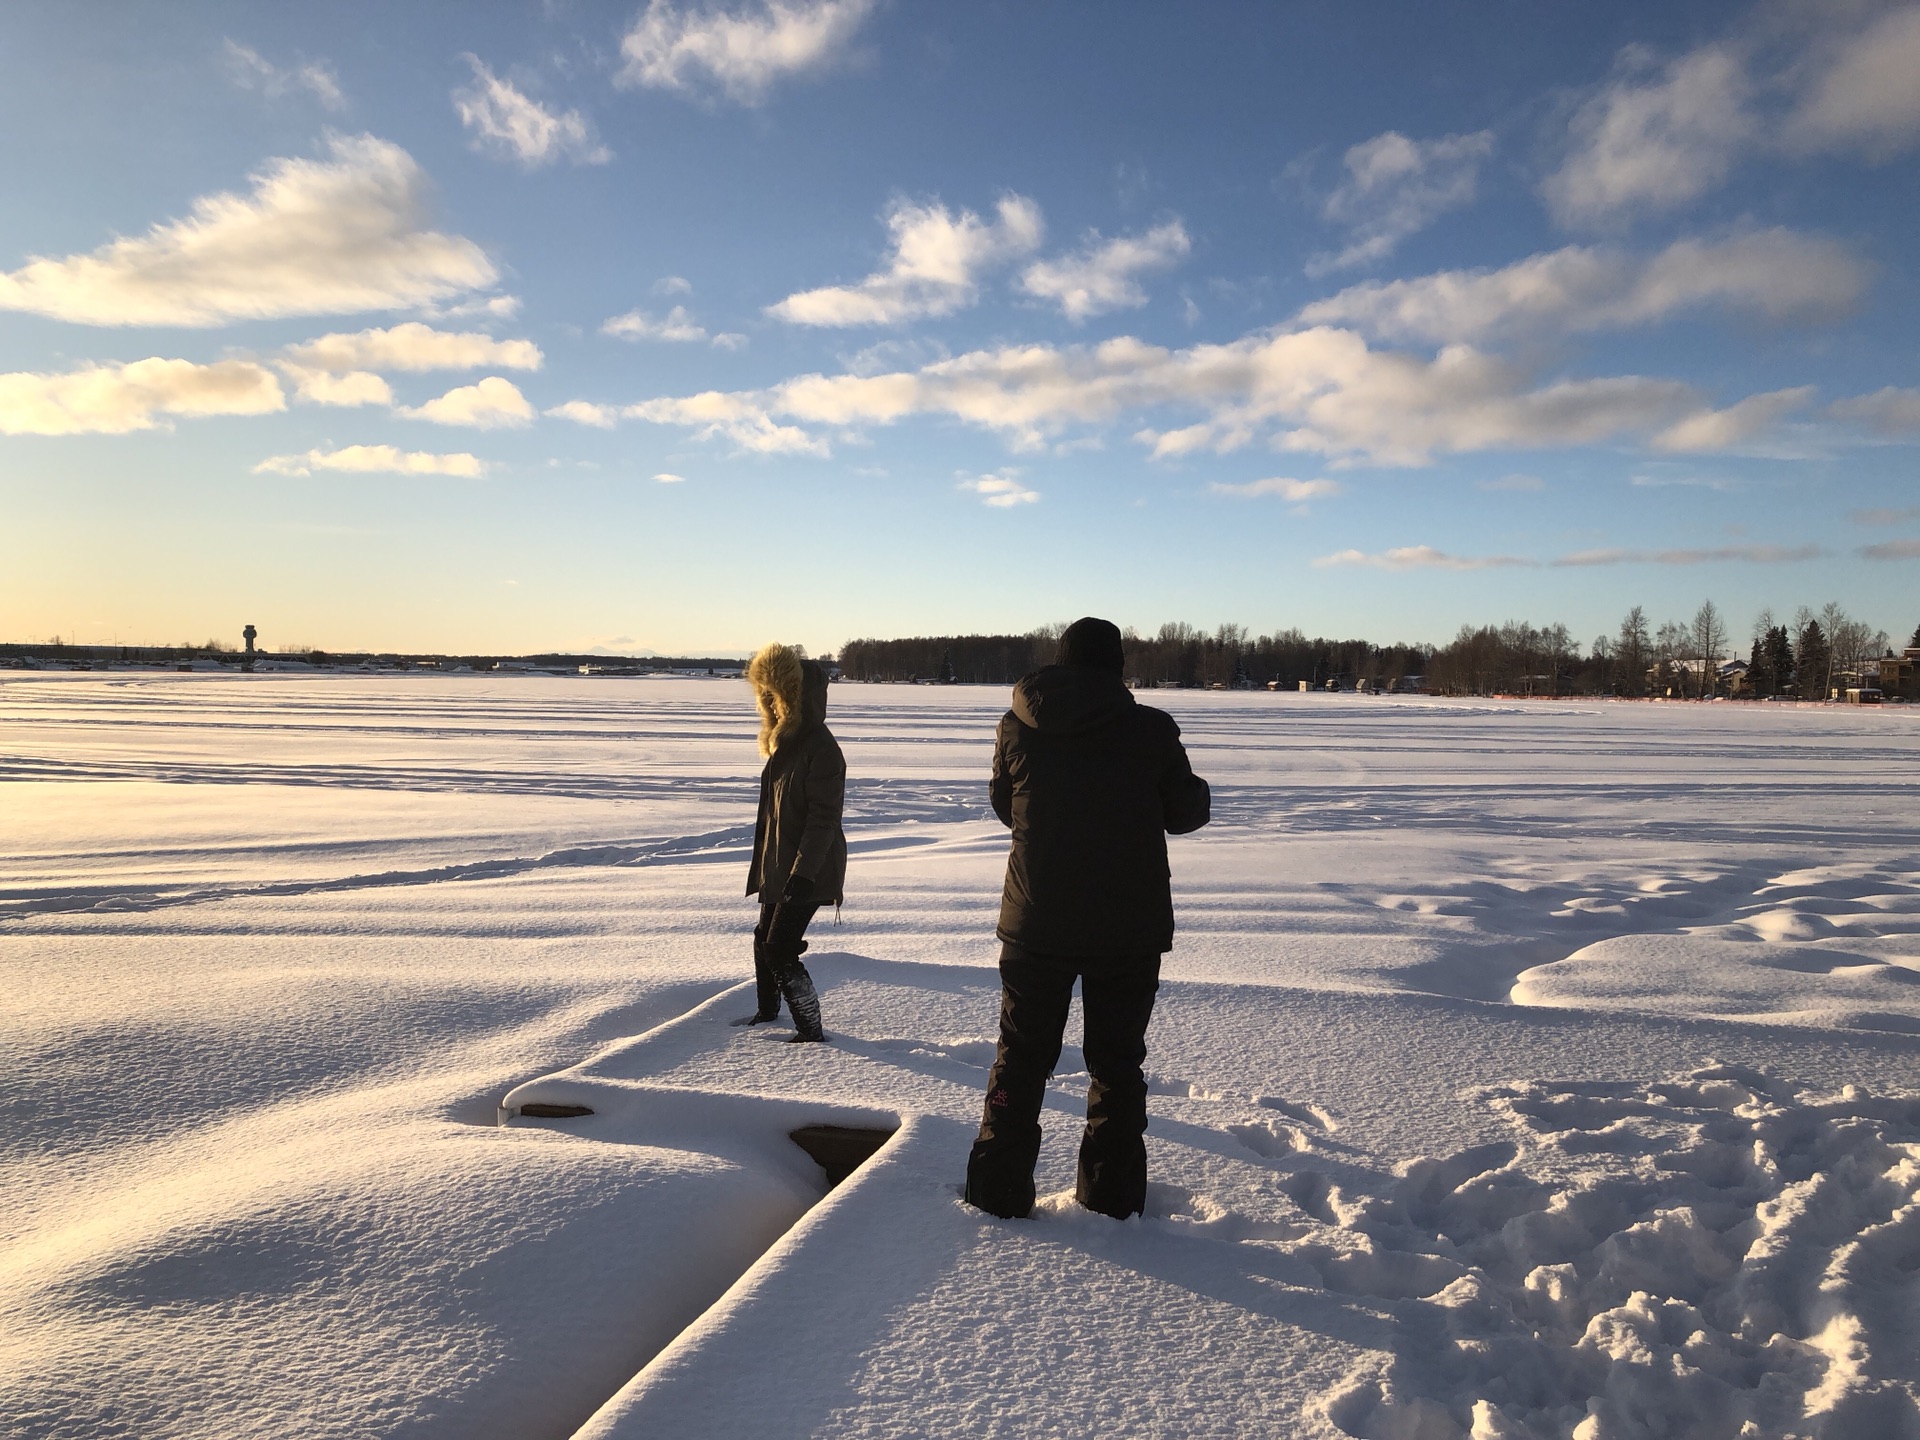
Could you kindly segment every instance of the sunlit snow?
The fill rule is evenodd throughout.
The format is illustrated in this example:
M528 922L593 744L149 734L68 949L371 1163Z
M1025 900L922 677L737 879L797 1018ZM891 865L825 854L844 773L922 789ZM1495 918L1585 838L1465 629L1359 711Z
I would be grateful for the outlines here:
M0 1430L17 1437L1310 1436L1427 1440L1920 1436L1920 713L1780 705L1668 705L1160 692L1215 794L1213 825L1171 844L1179 932L1151 1033L1150 1213L1120 1224L1072 1205L1070 1160L1087 1077L1070 1042L1055 1080L1035 1218L992 1221L957 1196L997 1017L993 924L1006 842L985 801L998 689L838 685L830 718L850 764L848 905L811 934L830 1045L725 1023L751 1007L744 876L757 773L750 697L729 680L14 673L0 679L0 953L8 1076L0 1089ZM837 1189L786 1135L811 1122L898 1131ZM524 1104L580 1105L583 1118L530 1119Z

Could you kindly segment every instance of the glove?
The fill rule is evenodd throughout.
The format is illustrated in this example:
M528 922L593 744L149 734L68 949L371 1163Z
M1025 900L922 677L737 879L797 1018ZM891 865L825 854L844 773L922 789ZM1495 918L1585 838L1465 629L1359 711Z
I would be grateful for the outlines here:
M782 903L807 904L812 902L816 891L816 884L811 878L796 874L789 876L782 898Z

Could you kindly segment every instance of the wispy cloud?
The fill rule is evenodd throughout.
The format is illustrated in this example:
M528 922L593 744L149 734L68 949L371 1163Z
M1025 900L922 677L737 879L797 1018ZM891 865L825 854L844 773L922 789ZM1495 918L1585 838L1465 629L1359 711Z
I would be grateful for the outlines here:
M494 73L476 56L470 53L463 56L473 69L473 84L453 91L453 104L464 126L472 133L475 150L514 160L530 169L569 158L574 164L601 165L613 159L612 152L595 138L591 127L577 109L555 114Z
M1297 503L1335 496L1342 492L1342 487L1335 481L1323 478L1304 480L1282 477L1272 477L1240 483L1212 482L1208 485L1209 492L1243 498L1275 496Z
M1425 545L1396 548L1377 553L1348 549L1315 559L1312 564L1320 568L1355 566L1395 571L1434 569L1453 571L1474 571L1492 569L1537 566L1539 562L1522 557L1508 556L1459 556Z
M1045 236L1040 208L1025 196L1007 195L997 203L997 220L988 222L969 209L956 215L938 201L920 205L903 199L893 202L884 218L892 241L886 266L852 286L827 287L796 293L768 308L768 314L793 324L833 327L889 324L950 314L976 302L980 276L989 269L1033 252Z
M1886 561L1920 559L1920 539L1903 539L1861 547L1858 552L1863 558L1878 561Z
M480 332L445 332L419 322L408 322L389 328L330 334L287 347L285 354L293 363L317 370L341 372L363 369L414 372L495 367L525 370L540 370L545 356L536 344L526 339L499 340Z
M711 334L694 320L684 306L674 305L664 317L657 318L638 308L607 320L600 328L603 334L632 341L651 340L679 343L710 343L716 348L735 350L745 347L749 341L746 335L730 332Z
M1613 220L1637 209L1664 209L1695 198L1723 182L1740 154L1756 135L1759 121L1750 106L1753 87L1740 57L1727 47L1708 46L1660 66L1641 48L1624 53L1616 77L1576 112L1571 125L1573 144L1563 164L1541 186L1550 209L1563 224L1584 225Z
M1605 248L1569 246L1492 270L1453 270L1389 282L1358 284L1303 308L1298 318L1302 324L1351 324L1383 339L1467 344L1538 332L1562 334L1625 329L1658 323L1686 310L1714 306L1775 321L1813 321L1837 318L1858 304L1871 278L1871 268L1838 241L1774 227L1716 241L1682 240L1653 255L1641 256Z
M776 79L821 70L843 56L852 37L874 8L874 0L769 0L734 11L682 9L668 0L651 0L620 42L624 62L615 83L680 91L714 88L739 103L758 104Z
M1920 136L1920 46L1920 6L1897 6L1825 50L1807 77L1795 107L1784 122L1786 144L1806 151L1860 150L1878 159L1905 147Z
M1125 336L1091 347L1017 346L970 352L907 371L865 375L801 375L766 390L723 393L626 407L627 416L685 424L677 416L723 409L732 417L845 429L894 423L914 415L945 415L1000 432L1018 449L1041 448L1075 426L1109 424L1131 412L1201 411L1201 419L1176 429L1141 428L1134 436L1157 456L1231 450L1262 439L1278 450L1327 456L1336 463L1427 464L1435 454L1575 444L1653 433L1705 408L1691 385L1636 375L1535 384L1526 368L1460 346L1432 358L1373 350L1353 332L1318 328L1298 333L1258 333L1234 342L1172 351Z
M308 404L343 407L393 403L393 396L390 384L379 374L362 370L335 371L310 368L282 361L276 364L283 376L295 386L297 400Z
M1010 508L1018 505L1037 502L1041 498L1040 493L1026 486L1018 477L1020 472L1010 467L997 472L963 479L958 488L978 494L987 506L999 508Z
M1671 209L1718 188L1745 156L1765 152L1807 155L1851 153L1883 159L1920 141L1920 7L1867 5L1770 6L1771 44L1759 30L1735 31L1668 61L1637 45L1622 52L1613 76L1574 112L1566 157L1540 188L1555 217L1566 225L1610 225L1644 211Z
M1886 387L1870 394L1838 401L1830 407L1830 413L1837 418L1863 422L1876 432L1889 436L1896 436L1920 433L1920 388Z
M1684 566L1733 562L1768 564L1794 563L1823 557L1830 553L1818 545L1784 546L1763 544L1706 548L1644 549L1594 549L1561 556L1551 563L1558 567L1581 567L1629 564L1651 564Z
M1920 519L1920 505L1910 507L1859 509L1848 512L1848 518L1856 523L1872 526L1882 526L1898 524Z
M287 400L271 370L251 361L230 360L203 365L181 359L153 357L130 363L93 364L62 373L17 372L0 375L0 434L27 435L119 434L165 427L173 417L256 415L284 411Z
M502 377L488 376L471 385L457 387L417 407L400 409L397 413L405 417L446 425L456 425L484 429L525 427L535 417L533 408L518 388Z
M236 320L413 307L491 285L498 277L494 265L474 242L425 228L427 181L419 166L401 148L370 136L330 138L331 160L278 159L255 176L251 195L215 194L195 201L191 217L154 226L144 237L115 240L91 253L59 259L39 258L0 278L0 310L25 311L81 324L211 326Z
M1032 264L1021 277L1020 287L1026 294L1056 303L1065 317L1077 323L1096 315L1144 305L1148 297L1138 277L1175 266L1191 252L1191 241L1182 223L1177 219L1160 224L1141 235L1102 240L1095 232L1071 255Z
M1345 178L1322 205L1325 218L1350 228L1352 241L1337 254L1317 256L1307 266L1311 274L1387 258L1401 241L1425 228L1442 214L1470 203L1475 197L1479 167L1493 153L1493 135L1486 131L1418 141L1393 130L1349 148L1344 155Z
M228 38L223 41L223 56L229 77L241 88L258 92L273 100L296 91L309 92L325 109L336 112L345 109L345 99L333 69L323 62L308 62L285 68L273 64L252 48Z
M685 482L686 477L670 472L655 473L651 478L658 483L667 484L679 484Z
M1707 453L1727 451L1755 440L1789 414L1808 405L1816 394L1813 386L1806 386L1754 395L1723 409L1701 411L1654 435L1650 443L1653 449L1673 453Z
M1524 473L1513 473L1501 477L1479 481L1475 488L1491 492L1537 492L1547 489L1545 481L1540 477Z
M409 475L440 475L476 479L487 471L486 463L469 453L404 452L390 445L354 445L330 451L315 449L302 453L269 457L253 467L253 473L304 477L318 471L353 473L391 473Z

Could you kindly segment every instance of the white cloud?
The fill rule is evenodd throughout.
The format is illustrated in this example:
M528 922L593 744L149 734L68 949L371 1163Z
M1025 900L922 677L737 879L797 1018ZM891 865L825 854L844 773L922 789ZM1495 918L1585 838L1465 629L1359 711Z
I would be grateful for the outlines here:
M691 282L680 276L666 276L655 282L652 289L655 294L666 296L691 294L693 289Z
M196 200L191 217L157 225L143 237L116 240L91 253L59 259L39 258L0 278L0 310L24 311L84 324L211 326L235 320L413 307L492 284L498 273L479 247L466 239L425 229L427 178L405 150L370 136L330 138L331 160L278 159L255 176L252 195L218 194Z
M1566 157L1540 189L1555 217L1568 226L1616 223L1636 211L1673 208L1720 186L1741 158L1763 152L1805 155L1850 151L1883 160L1920 139L1920 5L1864 3L1777 5L1762 21L1658 66L1642 46L1624 51L1615 77L1575 112Z
M645 401L623 413L660 423L774 427L779 419L842 430L888 424L916 415L944 415L1000 432L1018 449L1040 448L1072 426L1106 424L1134 411L1200 410L1201 419L1176 430L1141 429L1136 436L1159 456L1236 448L1261 437L1278 450L1390 465L1424 465L1436 454L1588 443L1662 430L1705 408L1695 390L1682 382L1636 375L1560 381L1536 387L1528 370L1462 345L1445 348L1434 359L1373 349L1353 331L1316 328L1172 351L1124 336L1093 347L1021 346L970 352L907 372L798 376L766 390ZM796 429L786 442L798 449L807 432ZM809 449L825 454L826 440L813 436Z
M873 8L875 0L766 0L738 12L681 10L668 0L652 0L620 42L624 65L616 77L616 84L686 91L709 83L740 103L758 103L776 78L820 69L837 59Z
M23 435L119 434L165 426L175 416L257 415L285 410L286 402L279 382L269 369L249 361L232 360L203 365L184 360L153 357L134 362L89 365L64 373L17 372L0 375L0 434Z
M392 473L410 475L446 475L473 479L486 473L486 463L469 453L404 452L390 445L354 445L331 451L311 450L303 453L269 457L253 467L253 473L304 476L320 471L355 473Z
M649 339L686 343L708 341L708 332L693 321L684 307L676 304L663 319L654 319L647 312L637 309L609 319L600 327L603 334L629 340Z
M1700 453L1726 451L1755 439L1788 414L1809 404L1815 392L1811 385L1754 395L1724 409L1699 411L1655 435L1651 442L1653 449L1673 453Z
M298 400L310 404L345 407L394 403L391 387L381 375L362 370L332 371L279 362L278 369L295 387Z
M1313 565L1320 568L1354 566L1396 571L1435 569L1454 571L1473 571L1497 568L1535 567L1538 561L1512 556L1459 556L1424 545L1391 549L1371 554L1355 549L1348 549L1314 559Z
M1784 137L1789 145L1804 150L1859 148L1874 156L1888 155L1920 136L1920 6L1908 5L1891 11L1861 31L1848 37L1814 72L1794 111L1787 118Z
M1920 559L1920 539L1905 539L1860 547L1858 554L1865 559L1881 561Z
M792 425L780 425L750 398L718 392L705 392L691 397L648 400L625 407L620 413L627 418L695 427L697 439L729 438L741 452L767 454L805 454L824 456L829 452L825 442Z
M981 273L1034 251L1044 238L1044 225L1038 205L1023 196L1009 195L998 201L996 222L987 222L971 210L962 210L957 218L941 203L917 205L903 199L892 203L884 219L893 239L887 267L853 286L828 287L797 293L768 308L768 314L791 323L815 326L847 326L889 324L952 313L975 302Z
M1740 56L1725 46L1707 46L1674 60L1650 75L1647 53L1636 48L1623 55L1622 73L1577 111L1571 123L1572 145L1561 167L1544 181L1541 190L1555 218L1567 226L1613 223L1635 209L1664 209L1693 199L1722 183L1739 155L1759 134L1759 119L1750 107L1752 85Z
M1337 255L1317 257L1308 267L1310 273L1380 260L1391 254L1400 241L1426 227L1443 213L1470 203L1475 196L1480 165L1493 152L1492 132L1451 135L1421 142L1393 130L1348 148L1343 160L1348 175L1323 204L1325 218L1351 228L1352 242Z
M1730 562L1763 563L1793 563L1822 557L1829 552L1816 545L1789 547L1770 545L1750 545L1695 549L1673 549L1653 551L1634 549L1601 549L1573 553L1553 560L1553 565L1561 567L1581 567L1635 564L1688 565Z
M475 76L473 85L453 92L453 104L462 122L472 133L475 150L516 160L528 169L570 158L575 164L603 164L613 159L612 152L597 141L588 123L576 109L556 115L495 74L475 55L465 54Z
M501 377L489 375L474 384L455 388L420 406L398 410L399 415L446 425L461 425L484 429L523 427L534 418L533 408L515 385Z
M1009 508L1020 504L1037 502L1041 496L1018 479L1019 471L1010 467L1001 471L961 480L958 488L978 494L986 505L998 508Z
M1838 418L1863 422L1879 433L1890 436L1920 434L1920 388L1886 387L1870 394L1838 401L1830 407L1830 413Z
M1326 479L1303 480L1283 477L1273 477L1241 483L1211 482L1208 488L1213 493L1249 498L1275 495L1296 503L1339 495L1343 489L1337 482Z
M1484 491L1497 492L1536 492L1546 490L1546 484L1539 476L1523 473L1515 473L1478 482L1476 488Z
M1533 256L1497 270L1454 270L1384 283L1366 282L1304 307L1297 319L1304 324L1351 324L1383 339L1474 343L1526 332L1574 333L1654 324L1686 309L1715 305L1777 321L1821 319L1841 314L1858 302L1869 283L1870 268L1837 241L1773 227L1714 242L1684 239L1653 255L1638 256L1611 249L1572 246Z
M657 482L665 484L677 484L685 482L685 476L667 472L653 474L652 479Z
M229 76L240 88L259 92L273 100L297 89L309 92L329 111L344 109L345 100L334 72L324 62L311 62L288 68L276 66L250 47L228 38L224 42L224 56Z
M285 353L294 364L316 370L342 372L360 369L415 372L493 367L538 371L545 359L537 345L527 339L497 340L483 333L441 331L419 322L407 322L390 328L331 334L288 347Z
M620 407L575 400L553 406L544 412L548 417L565 419L597 428L610 429L616 425L620 417Z
M1162 223L1140 236L1124 236L1103 242L1095 232L1077 252L1059 259L1038 262L1026 269L1019 284L1024 293L1058 304L1063 314L1075 323L1113 310L1143 306L1148 298L1136 277L1176 265L1191 252L1191 240L1178 219Z

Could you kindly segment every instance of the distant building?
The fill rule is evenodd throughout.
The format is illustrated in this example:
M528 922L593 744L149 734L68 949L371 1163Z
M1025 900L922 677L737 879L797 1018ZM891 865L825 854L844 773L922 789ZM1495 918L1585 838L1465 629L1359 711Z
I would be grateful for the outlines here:
M1877 687L1884 697L1908 700L1920 700L1920 647L1907 647L1901 655L1888 654L1877 662Z

